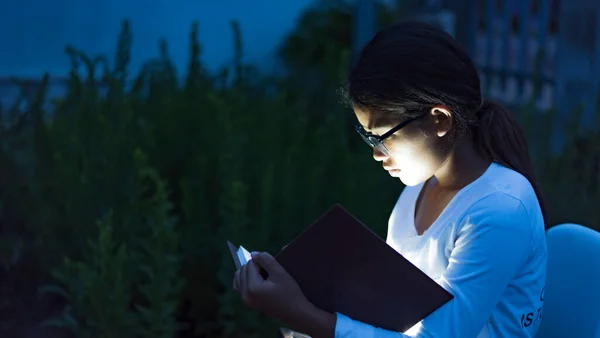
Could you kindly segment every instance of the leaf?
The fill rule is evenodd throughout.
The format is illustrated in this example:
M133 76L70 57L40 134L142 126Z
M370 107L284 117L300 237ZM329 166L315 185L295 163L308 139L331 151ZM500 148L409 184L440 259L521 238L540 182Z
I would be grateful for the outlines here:
M63 313L60 317L54 318L49 319L42 321L41 326L46 327L54 327L67 328L72 329L70 330L74 332L79 328L79 324L73 316L67 313Z
M65 299L69 299L70 297L69 293L67 291L60 287L56 285L46 285L39 288L38 289L38 297L40 298L47 294L54 294L59 295L65 298Z
M143 272L146 277L150 280L154 280L155 278L154 272L152 267L148 265L141 265L140 267L139 265L139 270Z

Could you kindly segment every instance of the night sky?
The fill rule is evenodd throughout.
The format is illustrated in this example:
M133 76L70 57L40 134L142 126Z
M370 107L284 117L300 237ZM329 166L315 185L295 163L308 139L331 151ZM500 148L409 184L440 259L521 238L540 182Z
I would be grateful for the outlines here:
M113 55L121 19L130 18L134 35L133 58L132 67L137 70L141 63L156 54L158 38L166 37L172 58L179 68L185 65L188 53L188 34L193 20L198 20L200 40L203 45L203 59L212 70L231 59L233 48L232 32L229 25L231 20L238 20L243 32L246 59L268 69L271 64L273 49L295 22L302 9L314 1L310 0L283 1L279 0L177 0L173 1L159 0L131 0L126 2L115 0L90 1L64 0L45 1L40 0L0 1L0 39L3 47L0 52L0 76L18 75L29 77L39 77L45 70L57 75L65 74L69 66L68 59L64 53L65 44L70 44L91 54L99 53Z

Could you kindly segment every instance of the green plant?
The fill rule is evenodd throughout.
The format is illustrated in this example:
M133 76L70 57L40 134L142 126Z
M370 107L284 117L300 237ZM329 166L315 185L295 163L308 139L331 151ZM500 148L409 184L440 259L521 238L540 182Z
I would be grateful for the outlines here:
M179 302L179 294L185 283L179 274L181 256L179 244L179 234L171 214L171 207L165 182L161 180L156 171L148 166L146 156L139 149L134 155L138 170L138 197L130 208L131 213L125 222L116 222L114 214L111 210L98 222L98 239L88 241L88 249L79 261L65 257L63 267L54 270L53 276L64 285L64 289L52 285L42 288L41 292L57 292L67 297L70 302L60 318L47 321L46 324L69 327L78 337L151 337L160 338L175 337L181 327L176 319ZM116 225L130 227L132 235L119 240L114 231Z
M49 292L67 303L60 316L45 323L66 327L81 337L262 337L274 335L278 324L243 306L231 286L234 268L225 245L226 239L254 250L277 251L334 203L341 203L379 234L385 236L387 217L403 187L382 173L367 147L351 128L354 118L349 108L340 105L337 90L346 75L350 47L347 29L352 13L332 5L308 13L283 47L287 72L280 78L267 78L243 62L243 40L238 26L232 22L234 50L233 62L213 75L203 67L196 23L189 33L189 60L185 69L177 70L170 59L167 42L159 42L157 57L150 59L138 74L131 74L128 66L133 36L128 24L124 22L112 61L103 56L87 56L71 46L66 52L73 64L61 97L46 98L51 79L46 75L34 92L24 90L20 101L0 114L0 219L2 223L0 261L11 278L1 278L0 336L19 337L19 328L34 325L52 312L11 319L11 315L25 316L49 299ZM595 203L600 197L598 133L582 134L573 127L564 152L555 155L548 151L553 115L538 119L531 106L523 107L517 114L530 139L534 161L550 203L550 224L572 220L600 230ZM44 286L39 301L28 298L32 287ZM321 49L326 52L314 60L314 51Z

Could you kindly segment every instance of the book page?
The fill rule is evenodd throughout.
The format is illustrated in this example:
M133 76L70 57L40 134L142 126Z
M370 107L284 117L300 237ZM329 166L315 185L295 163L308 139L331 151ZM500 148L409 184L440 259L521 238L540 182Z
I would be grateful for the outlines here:
M292 330L288 328L282 328L284 327L280 328L280 337L283 338L311 338L311 337L305 334L300 333Z
M251 258L251 253L244 248L244 247L240 245L237 253L240 263L242 266L246 264Z

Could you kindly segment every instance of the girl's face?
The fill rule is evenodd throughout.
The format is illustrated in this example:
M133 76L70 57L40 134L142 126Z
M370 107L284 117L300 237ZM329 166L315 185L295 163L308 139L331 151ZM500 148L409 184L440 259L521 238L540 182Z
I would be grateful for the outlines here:
M406 186L412 186L422 183L436 174L443 166L452 151L453 138L450 132L452 125L452 114L445 106L436 106L424 112L425 116L410 123L391 135L382 142L389 153L385 153L376 147L372 149L374 160L381 162L384 169L393 177L398 177ZM372 114L368 111L359 109L355 107L354 112L359 122L366 132L374 135L381 136L403 121L403 118L390 118L391 114L387 116L380 114Z

